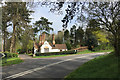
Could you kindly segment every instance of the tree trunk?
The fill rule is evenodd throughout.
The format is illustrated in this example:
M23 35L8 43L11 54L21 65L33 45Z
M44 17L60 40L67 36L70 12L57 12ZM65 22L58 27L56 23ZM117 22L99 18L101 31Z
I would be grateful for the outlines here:
M14 47L13 48L13 52L16 53L16 44L15 46L16 42L16 37L15 35Z
M115 54L116 56L120 56L120 40L119 36L117 36L119 37L115 36L115 38L114 42L115 40L114 44L114 48Z
M11 42L10 50L11 54L13 52L15 52L15 24L13 22L13 32Z
M5 35L5 31L3 31L2 36L2 52L5 52L5 37L6 39ZM3 33L4 33L4 34L3 35Z
M3 36L4 40L3 52L5 52L6 40L6 33L4 33L4 38Z
M3 34L2 37L2 52L4 52L4 45Z

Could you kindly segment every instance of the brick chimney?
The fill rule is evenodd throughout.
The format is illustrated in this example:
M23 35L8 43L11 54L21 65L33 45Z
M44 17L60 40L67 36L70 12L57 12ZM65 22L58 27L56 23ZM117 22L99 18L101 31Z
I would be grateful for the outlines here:
M53 47L55 44L55 36L56 35L52 34L52 41Z
M40 35L39 38L39 44L41 47L42 43L42 35Z
M45 33L42 33L42 45L45 41Z

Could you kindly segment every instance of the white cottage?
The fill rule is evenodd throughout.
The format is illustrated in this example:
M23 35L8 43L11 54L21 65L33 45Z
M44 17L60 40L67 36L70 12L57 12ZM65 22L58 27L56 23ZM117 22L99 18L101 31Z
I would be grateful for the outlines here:
M52 44L47 41L45 41L45 34L44 32L41 36L40 34L40 40L38 45L36 42L34 46L34 50L35 54L37 51L41 53L52 52L58 52L63 51L67 51L67 49L66 44L55 44L55 38L53 33L52 38Z
M44 43L40 48L40 52L43 53L50 52L54 52L67 51L66 46L65 44L55 44L54 46L50 45L46 40Z

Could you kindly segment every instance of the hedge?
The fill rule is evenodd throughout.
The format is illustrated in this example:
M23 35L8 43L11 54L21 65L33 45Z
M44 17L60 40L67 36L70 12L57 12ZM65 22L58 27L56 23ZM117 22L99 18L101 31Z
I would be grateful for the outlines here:
M65 55L70 54L74 54L78 53L74 51L76 50L71 50L67 51L58 52L54 52L42 53L38 53L40 52L36 53L36 56L44 56L57 55L62 55L67 54Z
M24 49L19 49L16 51L20 54L22 54L26 53L26 50Z
M18 54L14 53L13 53L4 53L5 55L6 56L2 58L12 58L15 57L13 58L18 57Z

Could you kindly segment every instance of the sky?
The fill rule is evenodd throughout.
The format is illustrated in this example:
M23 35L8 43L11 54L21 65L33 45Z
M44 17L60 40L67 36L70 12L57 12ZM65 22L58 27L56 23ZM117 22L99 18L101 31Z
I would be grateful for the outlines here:
M59 15L56 13L49 12L50 8L46 7L45 7L38 6L34 8L35 13L33 13L30 17L34 18L31 20L31 24L35 23L35 21L37 21L41 18L39 17L44 17L48 19L48 21L53 22L53 24L51 26L54 30L55 31L51 33L56 33L64 28L62 26L63 23L61 21L65 15L65 11L64 10L62 15ZM67 28L69 30L72 25L74 25L75 20L72 20L71 24L70 22ZM64 9L67 7L65 6L62 8Z
M30 24L33 25L33 23L36 23L34 22L40 20L41 17L43 17L47 18L49 22L53 22L53 24L49 26L51 27L55 30L50 32L52 35L52 33L57 34L58 31L62 31L63 29L62 25L63 23L61 21L64 17L66 13L65 12L65 8L66 10L67 6L65 3L64 6L62 8L63 14L61 15L56 14L58 13L54 13L50 12L50 8L48 7L44 7L46 6L41 7L40 5L35 6L37 7L31 8L31 9L35 12L31 14L30 18L34 18L32 19ZM75 17L70 23L69 21L67 28L66 29L70 30L70 29L74 24L75 26L75 19L76 21ZM8 26L8 31L10 32L14 31L12 29L12 26L10 26L9 28ZM40 33L37 34L40 35Z

